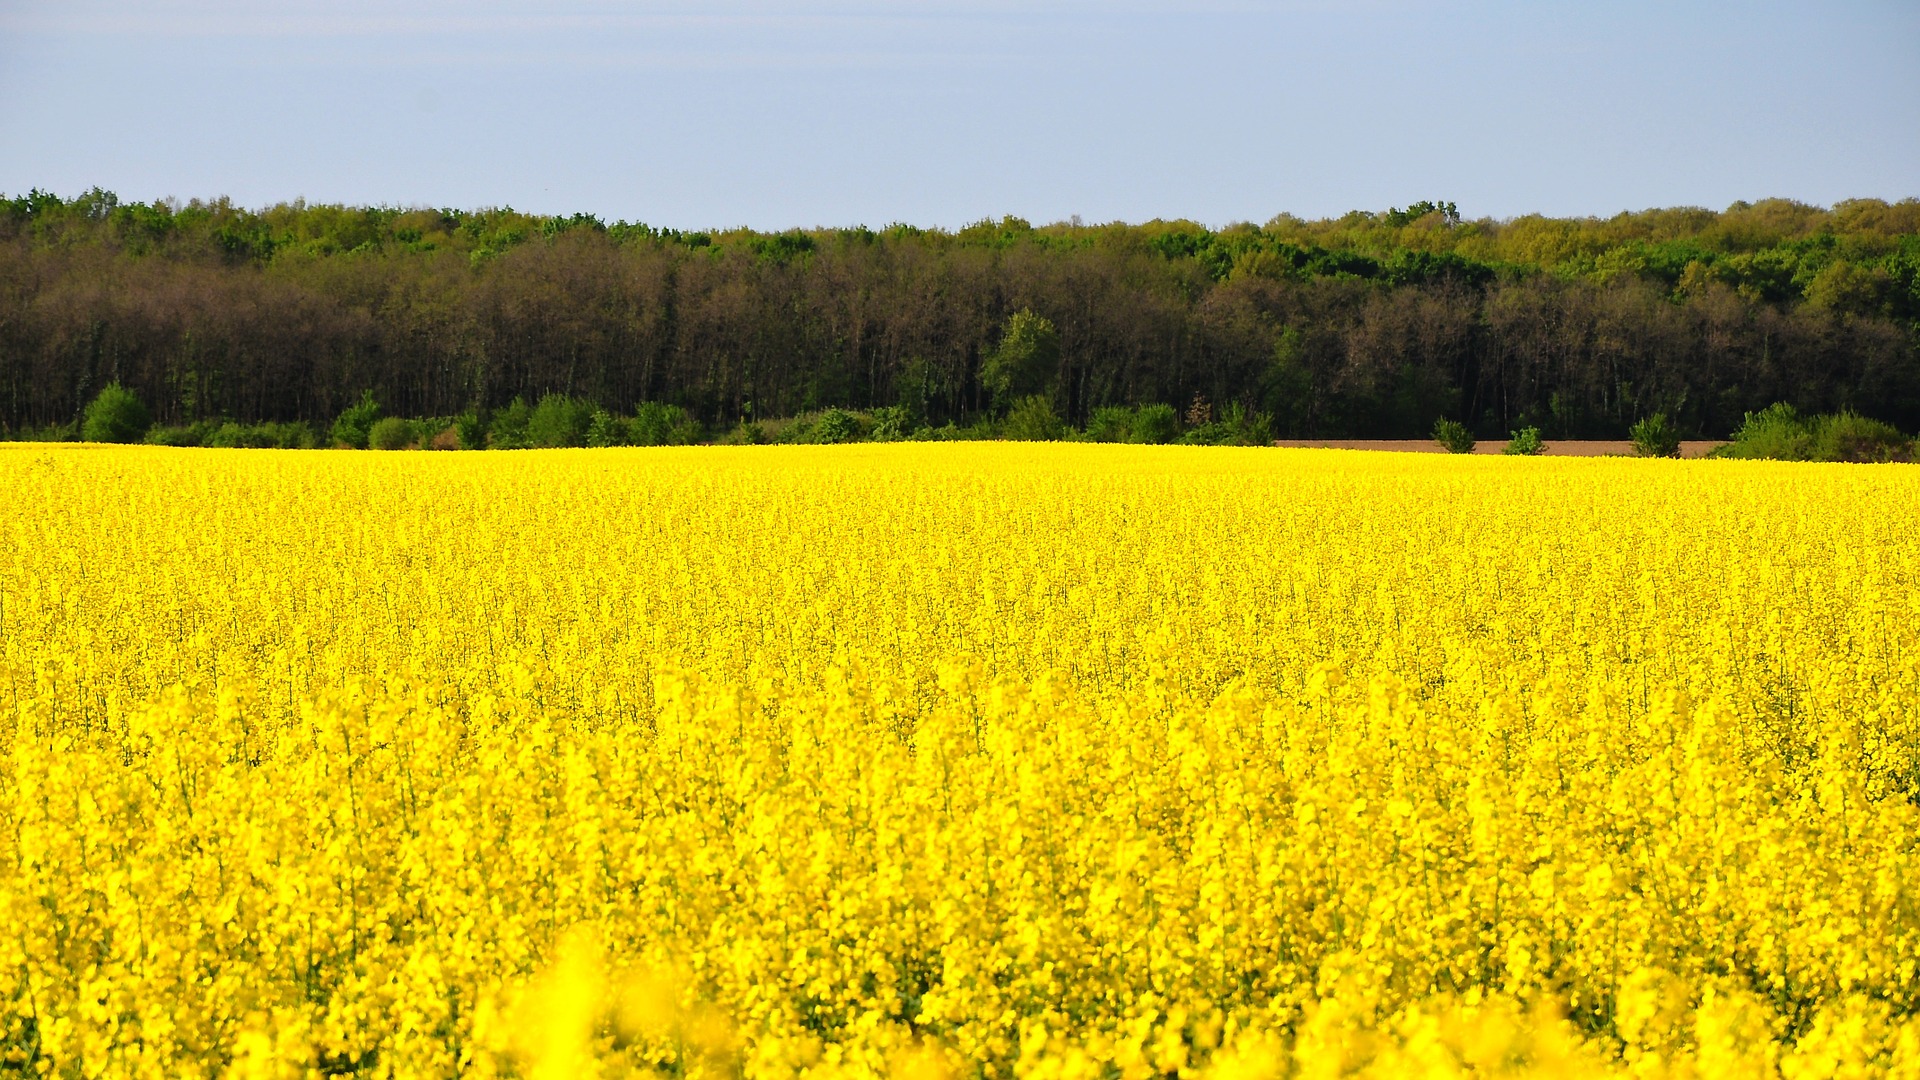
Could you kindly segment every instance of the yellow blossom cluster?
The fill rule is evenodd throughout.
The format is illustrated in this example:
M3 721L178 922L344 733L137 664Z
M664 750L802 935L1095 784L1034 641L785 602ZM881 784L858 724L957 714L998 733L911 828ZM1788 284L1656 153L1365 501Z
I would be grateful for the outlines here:
M413 455L0 445L0 1074L52 1076L619 1076L1261 1080L1350 1076L1920 1077L1920 472L1905 466L1500 458L1215 448L934 444Z

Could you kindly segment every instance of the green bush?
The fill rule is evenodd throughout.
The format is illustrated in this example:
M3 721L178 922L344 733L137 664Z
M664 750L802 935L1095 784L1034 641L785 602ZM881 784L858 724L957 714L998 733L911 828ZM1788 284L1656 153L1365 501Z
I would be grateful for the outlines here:
M317 441L311 429L302 422L248 425L228 421L215 426L211 426L199 433L197 442L190 444L219 448L300 449L313 447Z
M586 434L586 446L600 448L629 445L630 425L603 409L596 409L588 426Z
M859 418L845 410L834 408L822 412L809 427L809 441L817 443L844 443L858 441L863 437Z
M1090 417L1086 429L1086 436L1090 441L1106 443L1120 443L1132 441L1136 410L1123 406L1108 406L1095 410Z
M1762 410L1745 414L1741 428L1733 433L1730 444L1714 450L1714 456L1741 459L1810 460L1812 456L1812 436L1808 425L1790 404L1776 403Z
M487 429L487 444L493 449L524 449L529 447L528 427L532 411L521 397L516 396L506 407L494 415Z
M474 450L485 449L487 445L487 426L484 418L477 412L469 412L455 418L450 426L455 430L458 450Z
M1838 462L1875 462L1910 461L1913 457L1913 441L1892 425L1848 412L1817 417L1811 426L1811 454L1814 460Z
M1054 411L1050 399L1044 395L1032 395L1017 400L1001 427L1000 434L1002 438L1018 441L1053 441L1061 439L1066 433L1067 427Z
M139 398L116 381L105 386L86 408L80 434L85 441L108 443L131 443L140 441L151 426L151 415Z
M1267 414L1249 410L1238 402L1230 402L1220 413L1218 418L1191 428L1179 439L1183 443L1194 445L1237 446L1259 446L1270 445L1272 441L1271 419Z
M719 443L723 445L758 445L767 442L766 433L760 424L742 421L720 438Z
M1545 448L1538 428L1529 426L1510 433L1511 437L1503 451L1505 455L1526 456L1536 456L1544 452Z
M375 422L369 433L368 444L371 449L392 451L418 448L420 441L420 434L413 423L400 417L385 417Z
M1460 422L1445 418L1440 418L1435 423L1433 430L1433 439L1450 453L1461 454L1471 454L1476 446L1476 441L1470 430Z
M1656 412L1634 424L1630 429L1630 439L1636 454L1647 457L1678 457L1680 452L1680 439L1678 430L1663 412Z
M206 445L206 441L221 425L211 421L202 421L190 425L178 426L157 426L150 428L143 440L149 445L180 447L198 447Z
M703 433L700 424L693 416L680 406L656 402L644 402L638 407L634 416L628 423L628 444L639 446L690 445L699 441Z
M1174 442L1179 436L1179 416L1173 406L1162 403L1154 403L1140 406L1133 414L1128 441L1140 444L1165 444Z
M897 405L875 409L872 414L873 424L869 437L874 441L898 441L908 438L918 426L914 421L911 410L904 406Z
M594 408L589 403L574 399L564 394L550 393L543 396L530 414L527 426L527 440L531 446L545 448L578 447L586 445L587 434L593 420Z
M371 390L365 390L359 401L339 414L329 430L333 443L355 449L365 449L368 445L369 432L381 415L381 409Z

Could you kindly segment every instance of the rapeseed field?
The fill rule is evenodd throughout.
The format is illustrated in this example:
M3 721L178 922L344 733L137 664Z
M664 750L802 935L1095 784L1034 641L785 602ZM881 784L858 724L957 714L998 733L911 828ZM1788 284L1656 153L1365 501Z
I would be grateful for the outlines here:
M396 454L0 445L0 1073L35 1076L573 1076L1025 1078L1456 1076L1920 1077L1920 471L1904 466L1454 457L1317 451L997 444Z

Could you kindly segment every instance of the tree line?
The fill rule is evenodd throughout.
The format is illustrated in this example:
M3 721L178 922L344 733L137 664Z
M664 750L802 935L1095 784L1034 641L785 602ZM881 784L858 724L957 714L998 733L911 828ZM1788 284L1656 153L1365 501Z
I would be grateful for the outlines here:
M1465 220L1445 201L1308 222L1291 216L1211 230L1187 221L1036 226L1012 217L951 231L911 227L689 232L578 215L286 204L255 210L215 201L128 203L97 189L69 199L37 191L0 200L0 433L77 429L84 410L109 383L127 388L161 425L304 423L322 432L369 391L394 416L480 418L555 394L617 415L667 405L715 431L826 410L898 410L916 425L968 427L1041 402L1062 423L1085 429L1103 409L1203 401L1265 420L1276 437L1425 438L1446 417L1488 438L1535 426L1551 438L1617 438L1657 411L1690 436L1725 437L1751 412L1781 401L1805 413L1850 413L1920 428L1920 201L1858 200L1821 208L1784 200L1565 219Z

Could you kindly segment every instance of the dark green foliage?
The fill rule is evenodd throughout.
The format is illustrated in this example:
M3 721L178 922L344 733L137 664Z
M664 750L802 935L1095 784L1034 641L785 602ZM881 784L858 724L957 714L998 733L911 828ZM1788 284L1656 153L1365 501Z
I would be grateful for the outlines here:
M889 406L872 411L872 428L869 434L870 439L877 442L898 441L910 438L917 427L909 410L903 406Z
M816 443L842 443L858 441L862 438L862 428L858 417L849 411L838 409L828 409L817 417L811 425L809 441Z
M1143 444L1162 444L1174 442L1179 436L1179 418L1175 409L1170 405L1162 403L1141 405L1134 413L1130 427L1128 441Z
M1634 424L1630 430L1630 439L1636 453L1646 457L1677 457L1680 452L1680 438L1678 430L1663 412L1656 412Z
M529 445L539 448L585 447L595 411L590 403L577 400L563 394L550 393L543 396L530 414L527 426L527 438Z
M531 445L528 431L532 411L522 398L516 396L507 406L496 413L487 428L487 445L494 449L525 449Z
M1760 411L1748 413L1740 429L1735 432L1730 443L1713 451L1715 456L1742 459L1855 462L1912 461L1914 441L1893 426L1849 412L1808 417L1803 417L1787 403L1776 403Z
M1432 435L1435 440L1450 453L1461 454L1471 454L1476 446L1476 441L1470 429L1460 422L1445 418L1441 418L1434 423Z
M456 434L457 448L463 450L475 450L487 448L487 426L477 413L470 412L456 417L451 425Z
M1048 388L1055 376L1060 363L1060 348L1057 330L1052 322L1028 309L1020 309L1006 320L999 343L982 363L981 380L997 401L1010 402L1037 394Z
M1034 394L1016 401L1000 428L1001 438L1018 441L1052 441L1062 439L1067 433L1067 427L1055 412L1049 399L1044 395Z
M418 448L421 441L419 432L414 423L403 418L390 416L376 421L369 430L368 445L370 449L392 451Z
M1212 419L1191 428L1179 438L1182 443L1198 445L1236 446L1270 446L1273 441L1271 418L1266 414L1247 409L1240 402L1230 402L1220 413L1218 419Z
M317 438L306 424L297 422L282 424L270 423L249 425L228 421L206 431L199 445L210 447L270 449L308 449L317 445Z
M1884 462L1913 460L1913 440L1891 425L1849 412L1819 416L1812 426L1812 452L1814 460L1842 462Z
M243 425L300 419L333 438L334 410L368 388L396 416L476 416L458 427L461 446L481 445L491 411L559 386L618 417L631 402L668 399L721 430L745 418L773 434L829 404L866 417L883 439L979 430L1023 397L1046 393L1063 421L1116 437L1100 409L1207 397L1265 411L1286 437L1420 437L1440 415L1492 432L1537 425L1561 438L1621 438L1635 419L1662 410L1679 430L1723 432L1775 399L1813 415L1855 408L1906 430L1920 425L1920 201L1853 200L1825 209L1782 200L1578 218L1468 219L1444 199L1314 221L1287 216L1214 230L1187 220L1089 226L996 218L954 231L905 227L695 233L573 215L291 204L250 211L224 200L138 204L96 189L68 199L35 190L0 204L0 434L63 438L110 372L171 429L219 416ZM362 446L378 410L342 426L340 443ZM512 420L490 442L510 447L540 442ZM904 408L905 423L874 411Z
M1522 456L1534 456L1543 453L1545 447L1538 428L1529 426L1510 433L1510 439L1503 451L1505 455Z
M195 424L175 426L155 426L148 431L143 441L151 445L182 447L196 447L206 445L207 438L223 425L210 421Z
M116 381L104 387L87 407L81 429L81 436L86 442L129 443L140 441L151 425L150 413L140 399Z
M370 430L382 414L381 408L371 390L364 390L358 402L340 413L331 425L330 434L335 444L355 449L367 449Z
M1123 443L1132 441L1133 429L1136 413L1134 409L1123 406L1107 406L1094 411L1088 422L1085 434L1089 441L1111 443Z
M699 441L703 433L700 424L684 409L679 406L656 402L646 402L641 404L628 424L628 444L642 446L690 445Z

